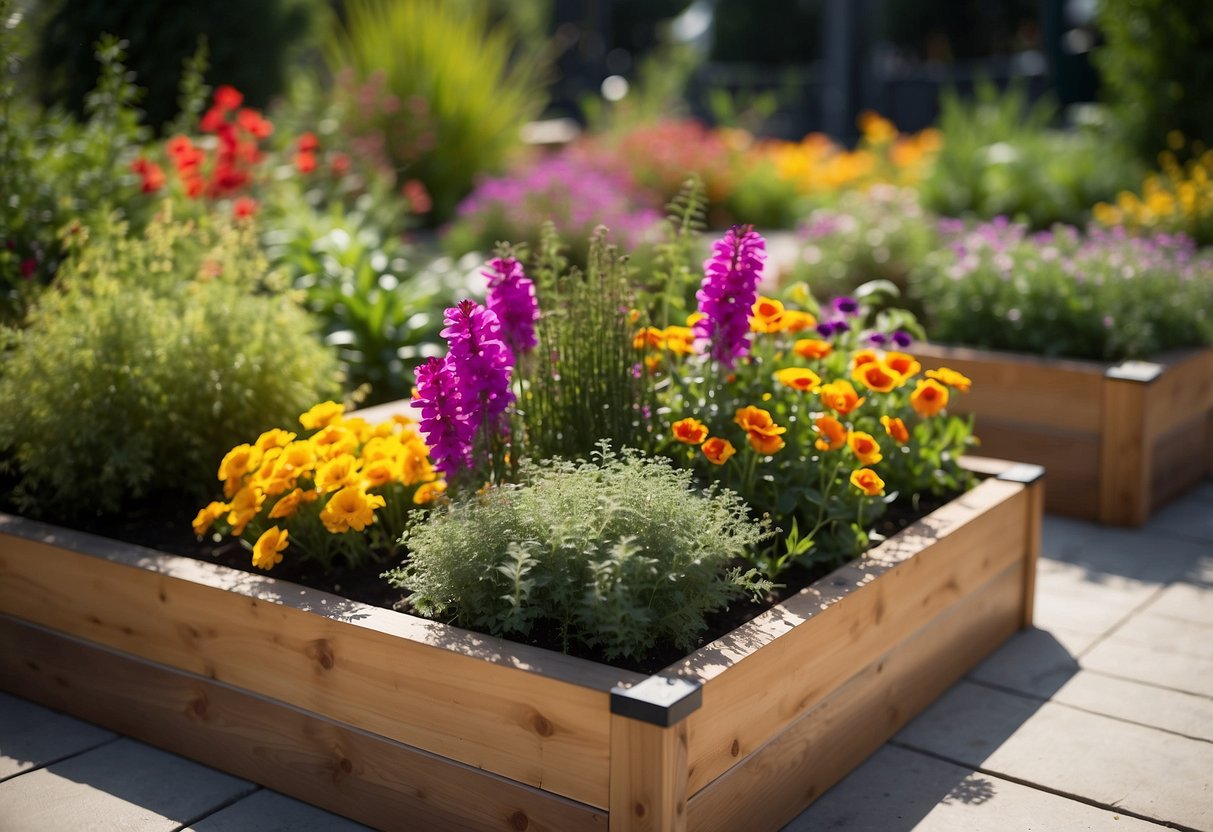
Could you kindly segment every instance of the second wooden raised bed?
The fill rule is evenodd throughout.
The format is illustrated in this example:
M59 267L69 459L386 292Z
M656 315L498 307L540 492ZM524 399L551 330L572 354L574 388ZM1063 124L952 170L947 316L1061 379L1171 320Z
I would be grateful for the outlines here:
M1213 348L1170 353L1150 362L1103 363L1038 357L959 347L919 346L914 353L927 369L948 365L973 379L973 389L957 401L954 412L975 414L982 455L1040 464L1047 469L1050 483L1046 511L1113 525L1137 526L1145 523L1152 511L1213 474Z
M581 830L776 830L849 771L1004 639L1030 622L1043 493L1039 467L987 463L988 480L778 606L651 677L492 638L276 580L0 514L0 687L383 829Z

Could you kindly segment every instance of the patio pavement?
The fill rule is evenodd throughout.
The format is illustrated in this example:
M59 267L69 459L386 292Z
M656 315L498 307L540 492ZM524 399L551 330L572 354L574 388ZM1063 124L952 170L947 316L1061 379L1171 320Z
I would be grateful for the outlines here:
M1213 830L1213 479L1161 512L1142 530L1118 530L1047 516L1037 584L1036 628L1019 633L788 826L784 832L918 830L972 832L1015 830ZM0 694L0 832L96 830L230 832L351 832L362 827L266 789L12 696Z

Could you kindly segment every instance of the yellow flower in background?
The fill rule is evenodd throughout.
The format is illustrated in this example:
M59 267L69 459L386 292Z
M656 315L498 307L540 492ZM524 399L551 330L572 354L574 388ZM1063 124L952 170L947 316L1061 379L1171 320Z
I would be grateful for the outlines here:
M784 311L783 318L782 331L792 334L798 333L817 325L817 319L812 314L801 310L788 309Z
M863 466L878 464L883 458L880 447L873 436L867 433L858 431L853 431L848 434L847 441L848 446Z
M672 424L672 434L675 440L682 443L694 445L702 444L708 436L708 428L703 422L693 418L685 418Z
M706 317L706 314L702 312L696 311L688 315L686 319L686 326L693 328L695 324Z
M856 351L852 354L851 365L853 370L864 365L878 361L879 357L876 351L872 349L861 349Z
M330 401L315 405L300 417L299 421L304 428L309 430L321 428L340 422L345 409L343 404Z
M806 368L790 367L774 372L774 378L782 384L796 390L803 392L815 392L820 388L821 380L818 374Z
M847 430L836 418L827 415L818 418L815 422L815 429L821 436L815 441L815 446L818 450L825 451L837 450L846 444Z
M356 481L360 465L359 461L350 454L342 454L322 464L317 471L315 477L315 483L318 489L323 492L331 492L352 484Z
M666 349L677 355L687 355L693 353L694 333L690 327L671 325L664 330L663 337Z
M971 385L971 379L959 372L946 367L941 367L936 370L929 370L926 374L927 378L936 380L945 385L963 392L969 392Z
M296 434L281 429L275 428L261 434L255 442L255 447L264 453L269 450L284 447L296 439Z
M365 442L360 453L360 457L364 465L384 459L395 459L403 453L403 445L399 437L391 435L389 436L374 436Z
M857 382L876 392L887 393L901 385L904 379L902 375L895 371L882 360L877 359L871 362L865 363L855 367L852 373L852 378Z
M355 433L346 429L343 425L333 424L322 429L310 439L317 456L322 460L328 460L340 455L351 454L358 448L359 438Z
M820 359L826 357L832 353L833 347L831 343L820 339L800 339L795 342L793 346L793 351L800 356L809 359Z
M428 455L428 446L418 437L411 440L404 445L404 452L401 459L401 476L403 484L410 485L431 480L436 476Z
M308 441L294 441L283 448L276 460L277 465L282 469L285 475L297 477L309 472L314 468L316 461L315 449Z
M718 437L709 437L701 446L702 451L707 459L715 465L722 465L735 454L736 450L732 443L725 439Z
M884 360L885 364L891 368L903 378L903 381L917 374L921 371L921 365L913 356L903 352L890 351L885 355Z
M246 485L237 492L229 504L229 513L226 520L231 527L232 536L240 536L246 527L259 513L265 501L265 496L261 489L251 485Z
M269 519L287 518L295 513L299 506L305 502L311 502L316 498L317 492L310 490L306 492L299 488L295 488L279 499L268 514Z
M819 391L822 401L826 406L842 415L847 415L864 403L865 399L859 397L852 384L845 380L839 380L821 386Z
M254 544L252 556L252 563L255 567L269 571L275 565L283 560L282 552L288 545L289 532L274 526L264 532Z
M878 496L884 493L885 483L876 472L868 468L862 468L852 472L849 479L851 484L868 496Z
M901 417L893 418L886 415L880 417L881 424L885 429L887 434L899 444L906 444L910 438L909 432Z
M782 330L785 310L782 302L778 300L760 296L752 306L750 321L750 331L760 333L774 333Z
M231 507L225 502L213 501L199 511L192 522L193 530L198 537L203 537L216 520L228 513Z
M441 480L420 484L414 493L413 500L416 505L425 505L433 502L441 494L446 491L446 483Z
M243 477L257 468L260 464L261 452L253 446L248 444L241 444L231 449L224 457L220 464L218 471L218 479L224 483L224 496L230 498L239 490Z
M937 414L947 406L949 398L948 388L933 379L925 379L919 381L916 388L910 397L911 406L921 416L925 418Z
M400 480L400 466L395 458L381 458L366 464L362 470L362 480L366 488L381 487Z
M370 439L373 434L373 427L363 419L359 417L353 417L342 420L341 425L344 429L356 436L359 442L365 442Z
M385 506L385 499L381 496L366 493L362 486L352 485L343 488L332 495L320 514L320 518L326 529L332 533L340 533L351 530L361 531L374 522L374 509Z
M879 144L888 143L897 137L898 131L892 122L871 110L864 110L858 117L858 125L865 140Z
M658 350L663 348L664 344L664 331L655 327L649 326L638 331L633 338L633 348L639 350L648 348Z
M773 454L785 447L785 443L781 436L757 432L747 432L747 438L751 446L756 452L766 455Z

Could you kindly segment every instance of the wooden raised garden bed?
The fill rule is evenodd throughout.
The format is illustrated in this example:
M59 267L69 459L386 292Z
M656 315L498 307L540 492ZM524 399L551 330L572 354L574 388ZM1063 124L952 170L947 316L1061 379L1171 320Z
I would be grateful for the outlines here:
M377 827L388 829L609 830L776 830L848 772L1011 633L1030 623L1043 490L1039 467L984 462L986 478L977 487L735 631L650 677L360 604L293 584L0 514L0 687Z
M918 346L914 352L927 369L948 365L973 379L972 391L959 398L954 412L975 414L982 455L1040 464L1048 470L1049 484L1046 511L1113 525L1136 526L1145 523L1152 511L1213 474L1213 348L1175 352L1151 362L1104 363L1046 358L958 347Z

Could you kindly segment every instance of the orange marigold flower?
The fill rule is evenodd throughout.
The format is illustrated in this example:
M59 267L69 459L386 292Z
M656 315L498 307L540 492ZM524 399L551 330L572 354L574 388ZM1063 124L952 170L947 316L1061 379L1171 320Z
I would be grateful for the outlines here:
M672 426L673 437L678 441L686 444L697 445L702 444L708 435L708 427L695 418L685 418L675 422Z
M853 369L878 360L878 355L875 350L869 349L862 349L855 352L852 357L852 367Z
M920 363L911 355L901 352L892 351L887 353L884 359L885 363L905 379L916 375L921 369Z
M853 431L848 434L847 444L863 466L873 465L881 461L883 457L879 446L874 437L867 433L858 431Z
M747 406L736 410L734 422L747 432L756 432L771 436L783 433L786 429L775 424L769 411L753 406Z
M925 418L937 414L947 406L949 398L949 389L932 378L919 381L910 398L911 405L918 414Z
M936 370L928 370L926 376L930 379L936 380L947 386L958 390L962 392L969 392L971 384L971 379L959 372L945 367L941 367Z
M677 355L688 355L694 351L694 331L689 327L670 325L662 332L665 348Z
M785 445L784 439L777 435L769 435L757 432L748 432L747 437L751 446L756 452L766 455L773 454L782 449Z
M252 565L258 568L268 570L283 560L282 551L288 546L289 531L273 526L264 532L254 544L252 558Z
M852 378L857 382L876 392L887 393L899 386L904 380L903 376L887 365L884 361L878 359L873 361L856 366L852 373Z
M818 339L801 339L796 341L793 347L793 351L799 356L810 359L819 359L828 356L833 351L833 345L829 342Z
M806 368L791 367L778 370L773 377L782 384L802 392L815 392L820 388L821 378L814 372Z
M820 393L823 402L826 406L842 415L848 415L866 400L864 398L860 398L851 383L845 380L839 380L821 386Z
M728 459L734 455L736 451L735 447L726 439L718 437L710 437L702 444L701 448L706 458L714 464L721 465L728 461Z
M815 443L817 449L823 451L832 451L840 448L846 443L847 435L846 428L836 418L827 415L818 418L815 422L815 427L820 436Z
M908 442L910 438L908 430L902 419L898 417L893 418L886 415L881 417L880 421L889 436L896 442L900 444L904 444Z
M817 325L817 319L811 314L801 310L789 310L784 311L783 320L782 331L793 334L803 331Z
M446 490L446 483L440 480L424 483L419 486L414 493L413 498L414 503L418 505L423 505L431 503L442 493Z
M655 327L650 326L642 329L635 333L632 344L634 349L638 350L648 348L660 350L664 345L664 331Z
M884 493L884 482L877 473L869 468L862 468L852 472L850 476L850 483L868 496L878 496Z
M751 331L759 333L772 333L781 331L783 327L785 310L782 302L778 300L760 296L752 306L750 324Z

